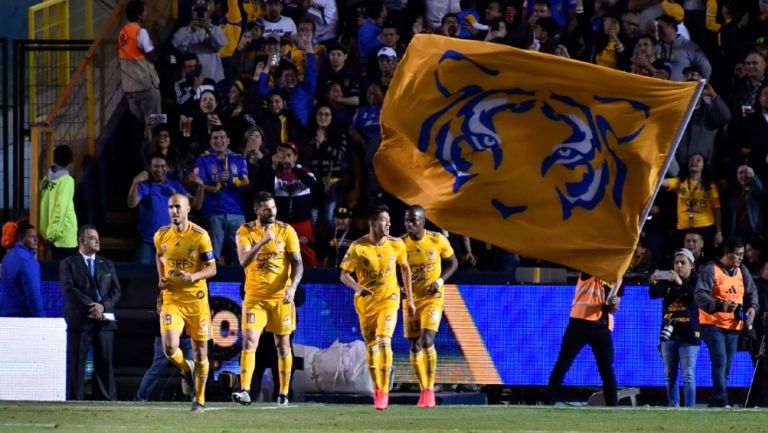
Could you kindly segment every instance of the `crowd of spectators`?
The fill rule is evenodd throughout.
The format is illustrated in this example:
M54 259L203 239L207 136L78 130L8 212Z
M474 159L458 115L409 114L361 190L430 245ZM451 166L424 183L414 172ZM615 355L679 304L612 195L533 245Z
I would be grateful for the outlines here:
M174 192L190 194L199 220L210 231L218 259L230 264L234 259L234 234L240 224L253 218L251 197L262 189L275 194L280 219L293 225L299 234L306 266L338 262L333 250L346 223L337 216L351 217L351 227L359 229L355 217L373 201L387 203L392 211L392 234L401 234L404 205L379 187L372 161L381 140L379 120L383 101L396 69L414 34L426 33L477 40L562 56L663 80L708 80L648 219L631 271L647 272L660 263L669 263L690 232L703 238L702 257L712 258L718 245L733 234L749 241L748 255L759 255L765 249L765 184L768 173L768 97L765 59L768 54L768 3L758 0L569 0L411 1L181 0L177 25L164 39L145 30L153 19L138 0L127 4L127 35L137 37L138 44L121 57L121 64L133 77L126 91L131 102L131 113L147 123L145 144L135 143L146 167L139 167L128 195L128 206L140 208L138 261L151 263L151 233L168 218L161 201ZM520 258L498 248L458 236L450 236L465 268L513 271ZM162 117L151 114L156 88L162 91ZM146 61L151 60L164 83L158 84ZM755 273L762 256L745 259Z
M697 273L714 272L705 264L718 256L719 246L734 235L746 240L743 264L749 273L761 275L756 285L765 293L768 250L765 221L768 166L768 2L764 0L428 0L312 0L180 0L178 22L166 37L150 32L153 18L140 0L132 0L125 8L127 22L119 36L120 70L130 114L146 127L133 148L140 162L126 196L126 207L139 210L136 262L154 264L153 234L169 221L166 202L172 194L187 194L198 222L209 231L216 259L226 264L237 263L235 233L243 223L254 219L252 201L260 190L274 194L279 219L296 228L305 267L337 267L351 241L365 231L365 221L354 218L373 202L386 202L392 216L392 234L403 234L405 205L381 189L372 163L381 141L380 116L384 97L411 39L420 32L481 41L565 57L660 80L687 81L707 80L646 222L629 271L645 275L674 262L675 273L653 273L651 296L665 298L665 306L683 302L695 312L691 287ZM73 202L75 183L68 170L73 161L72 151L64 144L54 150L54 162L42 184L39 231L21 221L2 244L10 250L3 267L3 279L10 282L12 274L31 282L13 288L39 285L39 266L31 260L38 233L57 259L73 254L79 242ZM464 268L513 272L520 260L534 265L536 261L460 236L449 236ZM662 344L668 365L669 403L678 405L676 345ZM38 316L41 305L4 302L2 308ZM741 264L739 244L729 240L724 263ZM695 402L695 383L686 381L685 401ZM683 374L690 377L690 362L683 360ZM689 344L698 350L698 332ZM672 300L668 286L678 290Z

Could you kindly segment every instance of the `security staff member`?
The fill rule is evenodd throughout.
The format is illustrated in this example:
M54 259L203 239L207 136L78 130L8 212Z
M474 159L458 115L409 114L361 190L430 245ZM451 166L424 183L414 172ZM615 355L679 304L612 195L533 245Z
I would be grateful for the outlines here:
M613 314L619 307L619 295L618 290L614 290L599 278L582 273L577 283L571 309L569 322L562 340L560 351L555 365L550 375L549 382L550 399L553 404L559 401L562 382L576 357L584 346L589 344L594 354L602 381L605 400L607 406L615 406L617 402L617 384L613 367L613 350L612 333L614 321ZM620 287L620 280L615 287Z
M713 261L702 268L694 295L695 300L699 308L699 320L701 324L702 336L708 349L712 367L712 392L709 407L729 407L727 391L727 380L733 358L737 350L738 337L744 324L750 329L759 308L757 289L749 272L742 264L745 248L743 241L736 237L726 240L724 254L720 260Z

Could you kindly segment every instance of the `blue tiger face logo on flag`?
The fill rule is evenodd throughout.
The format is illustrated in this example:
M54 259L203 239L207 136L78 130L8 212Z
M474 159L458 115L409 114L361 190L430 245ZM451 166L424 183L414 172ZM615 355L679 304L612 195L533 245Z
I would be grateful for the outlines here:
M616 152L617 147L632 142L645 128L645 122L633 123L633 131L618 131L609 118L595 112L599 107L619 104L644 119L650 117L650 106L634 100L593 95L591 100L577 100L570 96L548 91L515 87L513 81L500 79L500 71L489 68L456 51L447 50L442 55L434 75L434 83L440 95L445 98L445 106L427 117L420 129L417 146L420 152L427 153L434 142L434 155L445 171L453 177L452 189L455 194L474 179L480 181L484 173L478 161L491 159L484 169L497 171L505 158L516 158L509 143L505 143L501 129L515 128L515 122L521 124L532 116L540 116L554 127L569 131L557 142L545 142L540 144L552 150L540 162L539 171L541 178L551 177L562 208L562 220L570 219L575 208L594 210L608 195L617 208L622 208L624 182L628 174L627 165ZM507 203L503 197L494 197L490 203L504 219L527 210L528 203ZM460 63L463 71L469 64L479 77L471 84L456 79L457 74L451 70Z

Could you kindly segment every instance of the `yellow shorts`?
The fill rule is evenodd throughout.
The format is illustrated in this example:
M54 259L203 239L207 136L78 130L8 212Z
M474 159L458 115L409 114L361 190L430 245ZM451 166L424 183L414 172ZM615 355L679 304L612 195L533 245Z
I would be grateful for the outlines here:
M443 309L443 298L432 297L431 296L415 300L416 312L412 317L409 313L407 300L403 301L403 311L404 333L406 339L415 339L420 337L423 329L431 330L437 333L441 321Z
M208 341L211 337L211 312L207 300L200 302L195 302L179 304L173 303L164 303L160 308L160 326L161 332L172 330L181 332L183 329L194 341Z
M242 314L242 330L255 329L261 331L265 329L277 335L289 335L295 330L296 324L296 316L294 303L285 304L280 300L247 300L243 303Z
M396 296L392 299L387 299L372 303L359 296L355 296L355 308L359 318L361 333L366 343L372 343L379 336L392 337L397 323L397 311L399 307L399 296Z

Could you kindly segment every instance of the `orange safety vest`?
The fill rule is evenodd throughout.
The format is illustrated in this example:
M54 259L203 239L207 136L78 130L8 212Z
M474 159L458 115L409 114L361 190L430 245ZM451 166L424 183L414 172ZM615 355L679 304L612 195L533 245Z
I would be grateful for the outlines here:
M739 304L743 304L744 295L746 290L742 273L741 268L737 268L733 276L728 275L721 267L715 264L714 266L714 284L711 291L711 297L717 300L734 302ZM713 325L725 329L738 331L742 329L743 321L736 320L733 312L718 312L711 314L699 309L699 320L701 325Z
M138 33L141 28L139 24L134 22L132 22L125 25L120 31L118 39L119 59L138 60L145 59L145 54L139 46L138 43Z
M606 293L603 281L598 278L593 276L585 280L580 276L576 286L575 293L570 314L571 318L581 319L589 321L598 321L605 310ZM613 331L613 314L608 313L608 324L609 330Z

